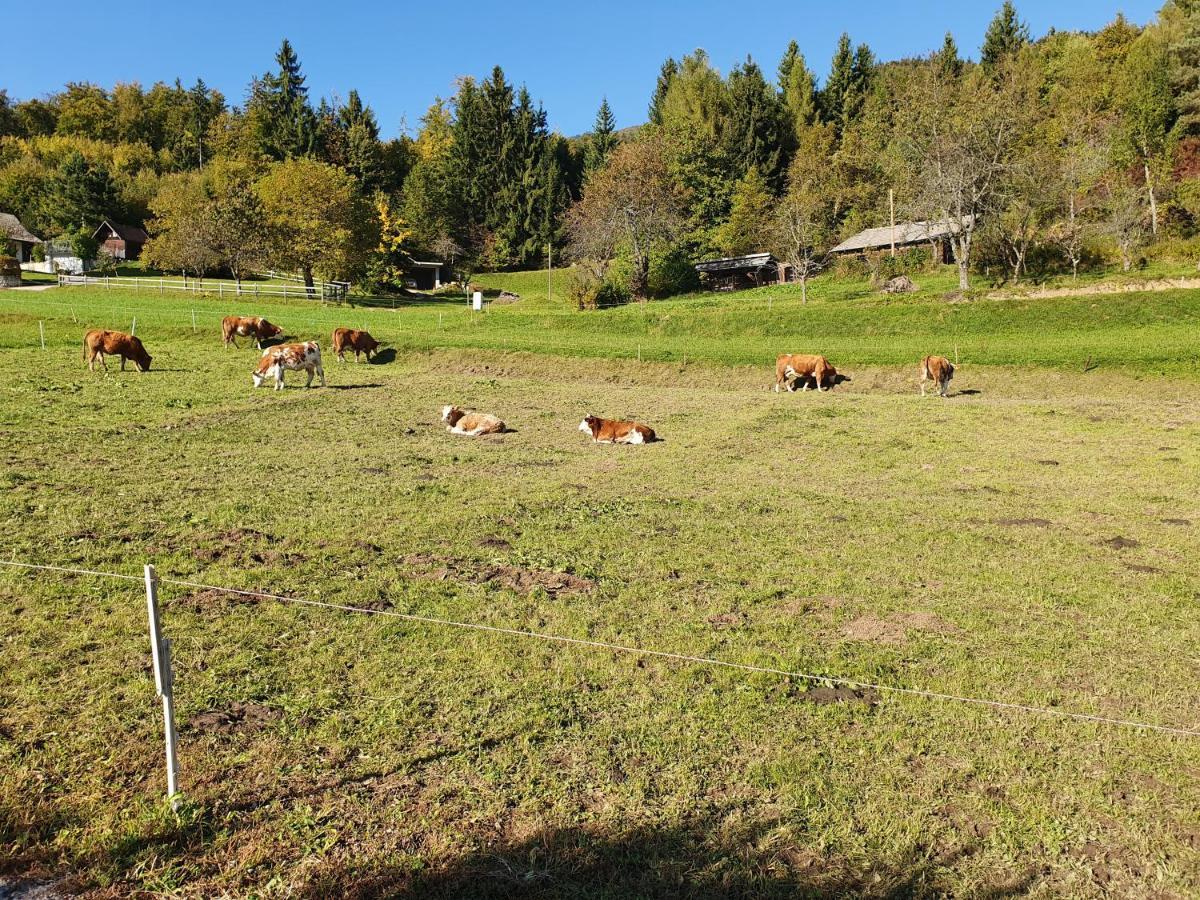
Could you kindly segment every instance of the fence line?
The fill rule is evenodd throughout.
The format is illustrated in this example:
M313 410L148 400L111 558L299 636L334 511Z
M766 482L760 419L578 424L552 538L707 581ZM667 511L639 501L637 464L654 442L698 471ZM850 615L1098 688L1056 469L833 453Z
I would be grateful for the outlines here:
M339 301L345 299L348 285L340 282L315 282L312 288L289 288L287 284L276 286L246 285L238 283L229 286L223 281L216 281L216 290L205 286L202 280L195 279L183 282L153 277L72 275L60 273L58 277L58 287L77 286L101 286L106 289L117 288L131 288L136 291L145 290L162 294L166 291L179 291L192 294L222 297L226 294L238 297L244 296L331 300Z
M1015 712L1019 712L1089 723L1143 730L1183 737L1200 737L1200 729L1158 724L1019 703L958 695L940 692L735 662L727 660L518 629L342 604L206 584L183 579L159 578L160 583L344 612L379 616L417 623L589 648L643 657L655 658L795 679L820 684L831 684L862 691L872 691ZM91 570L0 560L0 565L33 570L39 569L139 581L140 577Z

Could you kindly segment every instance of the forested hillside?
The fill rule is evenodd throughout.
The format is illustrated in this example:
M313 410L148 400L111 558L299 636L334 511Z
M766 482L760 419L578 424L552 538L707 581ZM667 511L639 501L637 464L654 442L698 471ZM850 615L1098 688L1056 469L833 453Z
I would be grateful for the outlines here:
M353 280L376 291L400 284L413 259L439 257L460 273L542 266L548 252L582 262L572 292L582 306L694 288L696 258L770 250L802 274L826 268L828 248L862 228L886 224L890 213L912 220L976 223L952 242L964 288L974 273L1018 278L1116 266L1129 270L1148 257L1193 258L1200 229L1200 1L1172 0L1144 27L1119 17L1099 32L1032 35L1010 2L999 9L978 50L960 50L951 36L929 35L933 53L918 59L879 61L870 48L843 34L823 80L792 42L778 64L766 68L749 57L722 74L701 49L663 63L656 84L647 85L647 123L620 131L606 101L600 104L593 133L569 140L552 131L531 90L511 84L498 66L484 81L462 78L452 96L433 100L414 134L384 139L372 108L352 89L343 98L312 98L296 51L285 39L270 70L252 79L236 103L206 86L72 83L48 97L17 99L0 90L0 211L15 213L38 236L80 241L104 218L148 227L147 263L168 270L241 273L265 266ZM920 261L887 262L895 270Z

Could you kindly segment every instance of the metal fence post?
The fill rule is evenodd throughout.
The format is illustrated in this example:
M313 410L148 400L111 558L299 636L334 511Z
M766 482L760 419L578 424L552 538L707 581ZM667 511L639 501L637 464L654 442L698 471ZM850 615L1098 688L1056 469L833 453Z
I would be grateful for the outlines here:
M144 569L153 666L157 695L161 697L163 710L167 772L167 798L174 810L178 810L180 803L178 788L178 766L176 750L177 735L175 727L173 703L173 674L171 660L170 641L162 637L157 599L158 581L154 565L146 564Z

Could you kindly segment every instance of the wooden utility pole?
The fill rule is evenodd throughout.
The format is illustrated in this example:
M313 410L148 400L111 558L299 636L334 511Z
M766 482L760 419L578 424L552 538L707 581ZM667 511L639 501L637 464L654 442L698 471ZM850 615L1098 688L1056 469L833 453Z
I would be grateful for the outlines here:
M890 226L890 254L893 259L896 253L895 236L895 220L894 193L894 189L889 189L889 204Z

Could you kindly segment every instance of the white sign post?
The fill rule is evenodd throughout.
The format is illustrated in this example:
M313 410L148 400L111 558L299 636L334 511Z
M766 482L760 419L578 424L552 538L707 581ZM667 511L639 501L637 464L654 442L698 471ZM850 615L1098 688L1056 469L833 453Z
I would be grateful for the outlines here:
M472 308L476 311L482 311L482 306L483 296L481 291L474 291L472 298Z
M161 697L164 721L167 779L167 798L173 809L177 811L181 805L178 789L178 766L176 750L177 737L174 719L173 696L173 674L171 662L170 641L162 637L161 632L157 596L158 579L153 565L145 565L144 570L153 665L157 694Z

